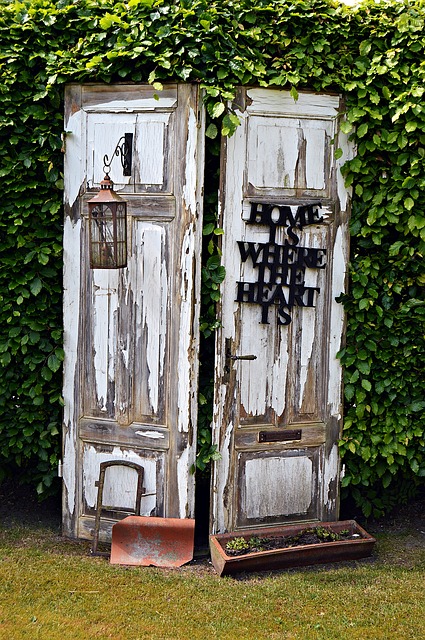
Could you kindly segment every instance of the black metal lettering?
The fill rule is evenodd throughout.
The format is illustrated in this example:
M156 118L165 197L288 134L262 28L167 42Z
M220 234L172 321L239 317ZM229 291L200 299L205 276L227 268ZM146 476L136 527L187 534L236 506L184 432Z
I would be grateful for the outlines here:
M287 300L283 290L282 285L278 284L274 285L274 289L270 298L270 300L269 298L270 303L282 305L287 306Z
M277 323L281 326L285 326L290 324L292 320L291 315L284 309L287 308L283 305L279 306L277 311L278 315Z
M263 324L270 324L268 318L268 313L270 305L270 303L264 303L261 305L262 309L261 319L260 323Z
M271 305L277 305L277 325L288 325L291 321L291 311L294 306L305 307L314 307L316 294L320 294L320 288L305 286L305 269L325 269L327 249L300 247L296 230L308 225L320 223L324 218L319 216L320 203L299 204L294 215L292 206L280 204L251 202L249 223L269 226L269 243L260 243L237 241L242 263L250 261L257 270L257 282L237 282L237 294L236 301L258 304L261 308L261 323L269 325L269 310ZM287 237L282 244L277 244L275 240L277 227L286 227Z
M314 268L321 269L325 268L326 264L323 260L327 253L327 249L318 249L314 248L298 247L298 263L300 267L309 268Z
M301 285L295 285L291 288L288 299L288 303L290 308L296 305L301 307L305 307L306 305L303 298L305 292L305 288L303 284Z
M305 306L308 307L314 307L315 305L314 300L314 296L315 292L320 293L320 288L316 287L304 287L305 291L307 295L307 302L305 302Z
M253 265L255 266L261 253L267 245L263 244L257 244L253 242L245 242L239 241L237 242L242 260L242 262L246 262L248 258L251 258Z
M323 217L319 217L319 208L322 206L320 202L315 204L300 205L297 210L296 218L298 227L302 229L305 226L312 224L319 223L323 221Z
M256 299L257 287L257 283L253 283L237 282L237 293L236 302L249 302L253 303L258 301Z

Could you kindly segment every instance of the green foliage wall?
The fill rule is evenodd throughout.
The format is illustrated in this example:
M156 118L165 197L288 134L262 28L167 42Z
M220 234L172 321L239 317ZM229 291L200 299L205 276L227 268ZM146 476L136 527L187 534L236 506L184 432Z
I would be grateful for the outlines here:
M40 492L50 485L56 467L60 428L61 296L61 148L63 86L67 82L153 82L159 91L162 81L198 81L205 90L210 121L207 132L211 151L217 146L217 133L232 134L238 118L224 107L239 83L288 88L296 98L298 88L345 93L347 105L347 126L358 145L358 156L345 167L346 181L353 186L351 291L344 299L348 320L347 344L340 354L345 368L346 418L341 447L347 472L344 482L366 513L383 511L425 476L423 375L424 335L425 148L424 81L424 2L366 2L356 10L326 0L180 0L130 0L126 3L104 0L30 0L3 4L0 16L0 266L0 450L3 471L20 464L22 476L38 482ZM209 309L221 277L214 243L214 206L206 216L207 249L205 253L204 288L205 311L203 327L207 334L215 325Z

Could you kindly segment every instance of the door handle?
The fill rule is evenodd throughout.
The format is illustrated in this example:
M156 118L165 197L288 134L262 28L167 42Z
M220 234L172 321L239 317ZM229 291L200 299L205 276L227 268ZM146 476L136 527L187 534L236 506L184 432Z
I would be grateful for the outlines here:
M252 354L244 355L236 355L232 353L232 340L228 338L225 342L225 360L223 382L225 383L229 382L229 375L232 368L232 363L239 360L246 361L252 361L258 358L257 356Z

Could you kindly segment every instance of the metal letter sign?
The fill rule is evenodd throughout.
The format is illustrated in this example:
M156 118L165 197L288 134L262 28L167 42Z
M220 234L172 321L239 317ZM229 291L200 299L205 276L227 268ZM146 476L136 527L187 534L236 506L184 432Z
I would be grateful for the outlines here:
M292 319L291 310L296 305L302 307L315 307L315 295L320 293L320 287L310 287L305 285L305 269L324 269L326 265L326 249L311 248L300 246L297 231L308 225L321 223L324 218L320 216L321 202L302 203L295 205L251 202L250 217L246 224L266 225L269 229L269 243L244 242L237 241L242 262L251 261L253 267L257 269L258 277L256 282L248 282L238 281L236 301L261 305L261 324L269 324L269 310L271 305L277 305L277 325L289 325ZM282 244L276 244L276 231L277 227L285 227L287 237Z

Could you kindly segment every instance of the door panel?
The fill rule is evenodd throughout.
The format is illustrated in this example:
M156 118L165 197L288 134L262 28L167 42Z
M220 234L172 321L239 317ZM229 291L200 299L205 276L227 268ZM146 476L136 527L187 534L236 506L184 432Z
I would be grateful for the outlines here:
M286 522L333 519L337 518L339 465L337 446L342 419L341 370L335 356L343 337L343 309L334 299L344 290L348 247L349 197L339 177L340 164L351 157L352 149L338 127L341 105L339 96L302 93L296 103L287 92L261 89L248 89L239 91L237 99L241 124L233 137L224 142L221 194L222 225L224 229L222 248L226 274L219 311L222 325L217 337L216 383L213 437L222 458L214 463L212 486L212 528L214 532ZM342 147L342 159L335 160L334 149Z
M99 85L71 85L66 94L65 225L64 316L65 327L64 422L64 532L73 537L92 537L100 463L115 460L136 462L144 468L143 514L173 517L194 517L194 479L189 470L195 459L200 255L202 224L201 196L203 165L203 110L198 106L198 89L190 85L169 85L155 100L153 87L120 85L115 88ZM109 157L114 188L127 200L128 265L125 269L90 269L87 204L103 178L104 155ZM124 467L111 467L106 471L104 502L123 509L135 495L135 471ZM133 133L133 164L131 176L124 176L119 158L113 155L118 141L126 133ZM107 538L116 515L112 509L109 519L102 523L101 537Z

